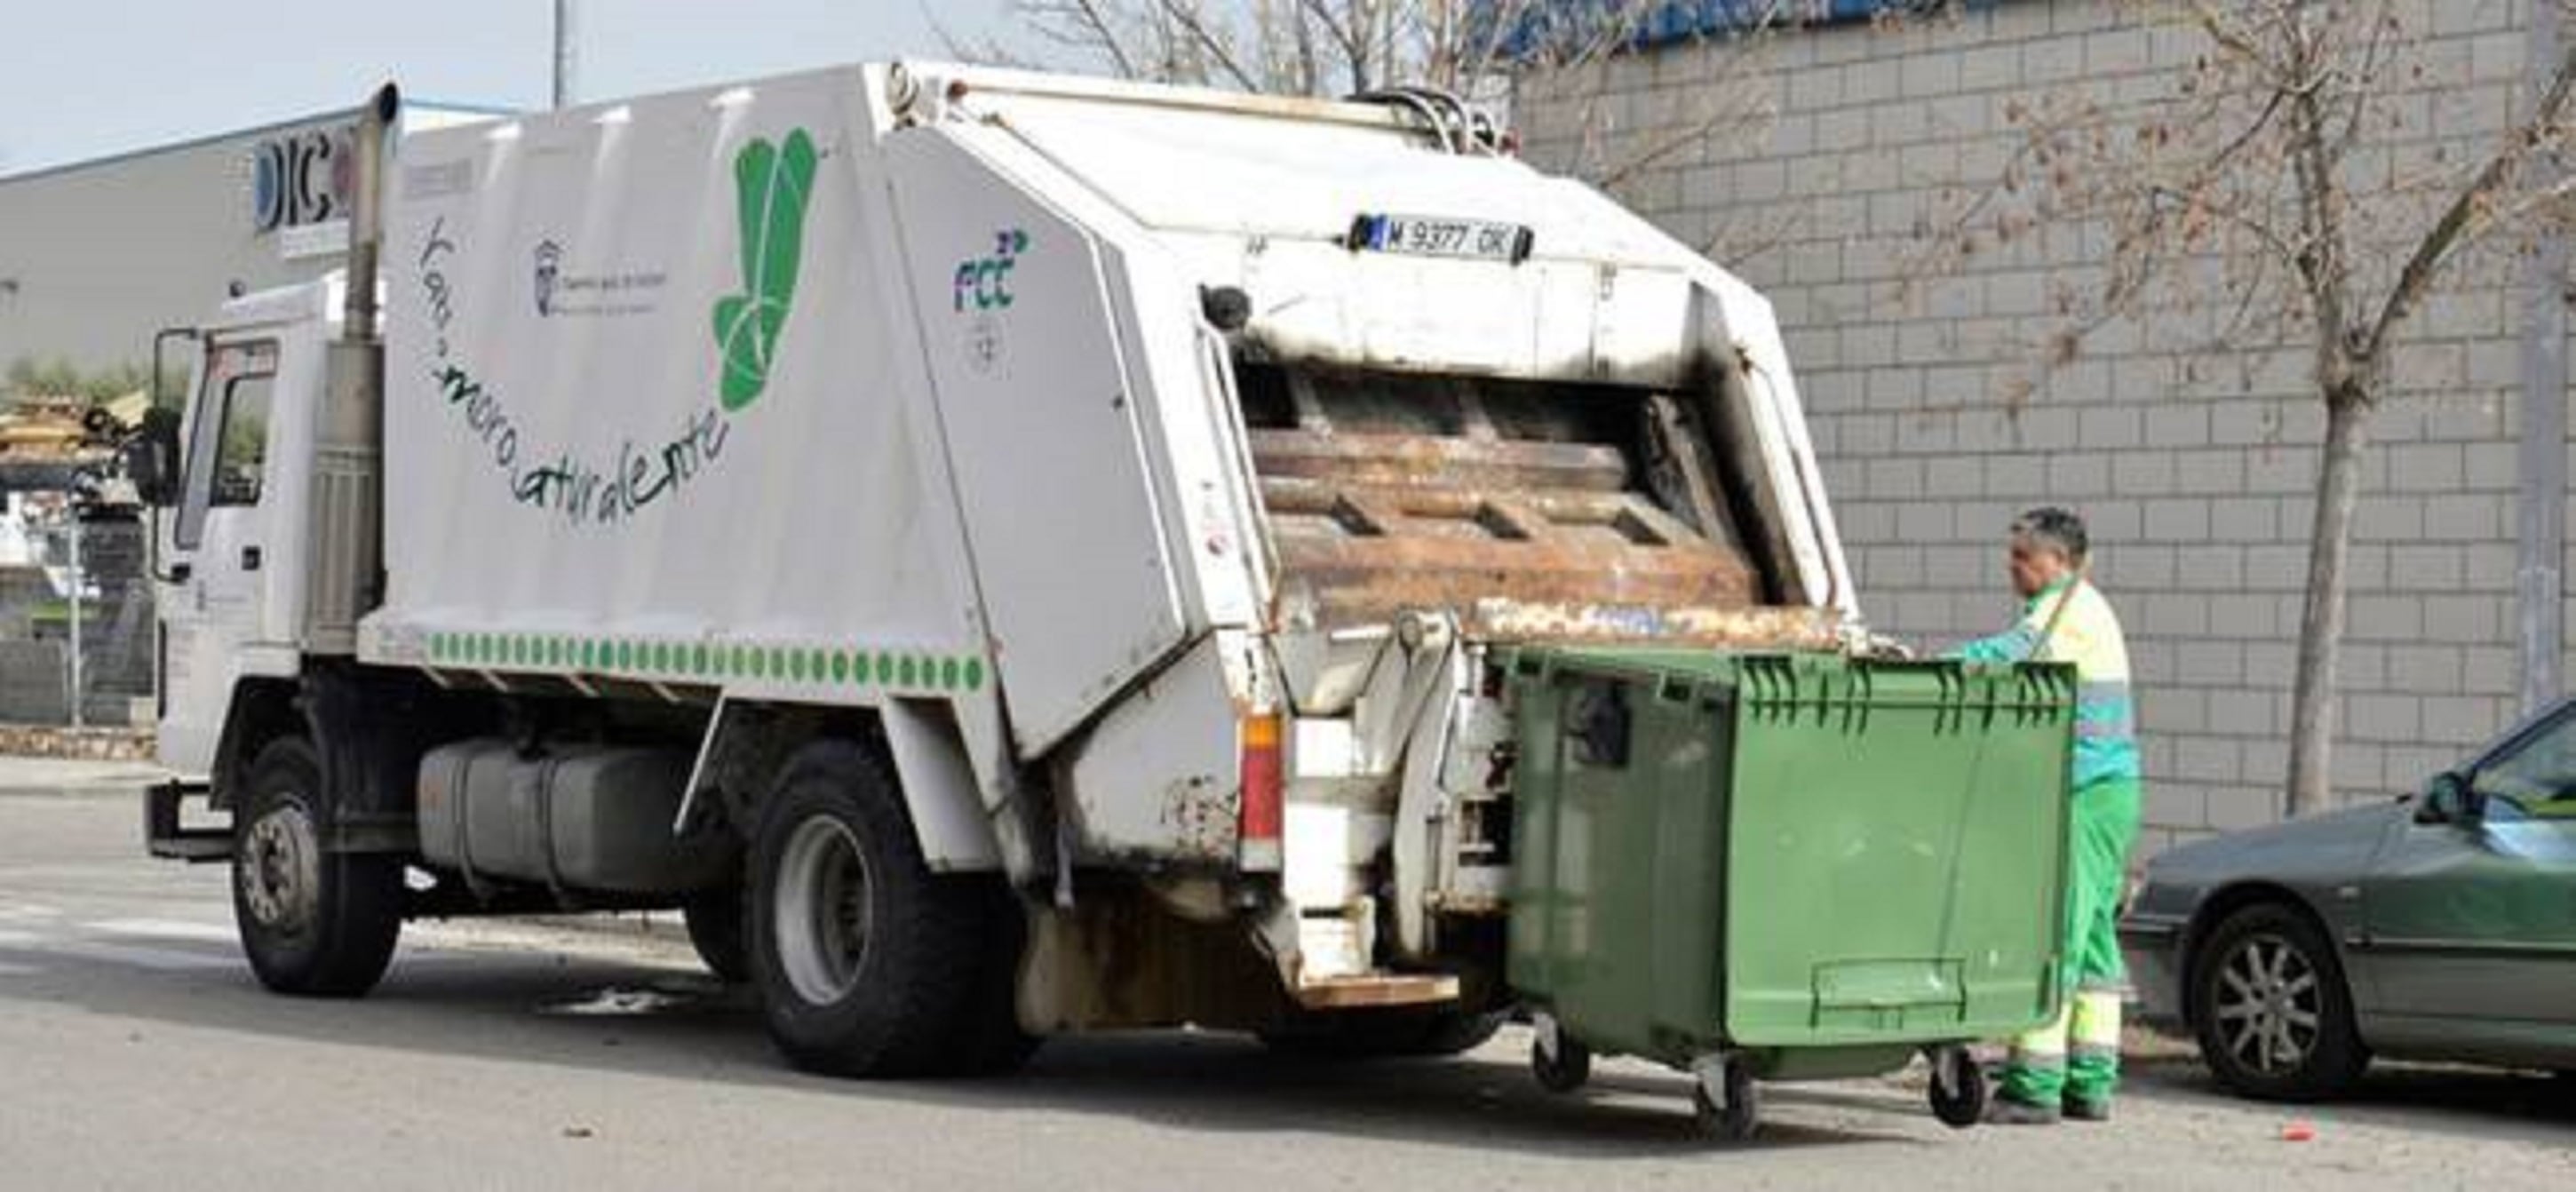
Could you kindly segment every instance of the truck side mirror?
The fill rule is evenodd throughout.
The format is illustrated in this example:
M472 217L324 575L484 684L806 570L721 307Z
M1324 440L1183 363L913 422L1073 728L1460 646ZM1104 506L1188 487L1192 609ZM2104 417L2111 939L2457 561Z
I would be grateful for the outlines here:
M121 448L123 468L140 501L151 507L165 508L175 503L179 448L179 416L175 411L165 408L155 408L146 414L142 426Z
M171 327L156 331L152 341L150 385L151 408L146 411L136 433L126 441L120 452L127 479L134 485L138 499L150 508L168 508L176 503L181 468L180 413L187 397L185 373L172 367L188 359L169 350L176 344L185 344L190 356L202 357L204 342L201 332L191 327ZM171 391L170 379L175 375L181 380L176 392Z
M2485 797L2477 792L2467 777L2455 771L2446 771L2435 776L2428 782L2417 817L2418 823L2436 823L2471 824L2483 819Z

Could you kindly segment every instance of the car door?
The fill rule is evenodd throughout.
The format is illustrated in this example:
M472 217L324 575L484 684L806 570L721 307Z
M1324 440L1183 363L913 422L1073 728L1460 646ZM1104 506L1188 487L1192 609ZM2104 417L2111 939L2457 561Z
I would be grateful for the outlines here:
M171 560L161 597L163 703L159 751L163 763L188 773L204 773L211 765L232 688L240 673L244 647L261 636L265 528L260 515L266 484L268 438L278 385L280 342L273 334L219 336L208 343L183 435L186 446L176 516L169 521L165 557Z
M2576 1025L2576 707L2566 706L2514 734L2463 774L2470 796L2459 813L2418 815L2388 841L2364 882L2364 921L2380 1009L2389 1016L2442 1018L2492 1026Z

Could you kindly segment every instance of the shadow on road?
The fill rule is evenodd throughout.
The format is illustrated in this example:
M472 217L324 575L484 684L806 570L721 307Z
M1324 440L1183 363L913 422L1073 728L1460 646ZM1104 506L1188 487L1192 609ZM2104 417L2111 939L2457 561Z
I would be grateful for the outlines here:
M2127 1063L2124 1093L2189 1104L2223 1105L2275 1116L2281 1120L2357 1124L2528 1143L2538 1130L2576 1126L2576 1078L2552 1078L2544 1074L2450 1065L2378 1063L2358 1089L2341 1100L2322 1104L2257 1103L2240 1099L2220 1085L2197 1058L2169 1056Z
M0 1002L40 997L130 1019L351 1049L350 1063L376 1048L703 1082L774 1096L836 1098L860 1114L872 1103L926 1105L1027 1113L1123 1116L1167 1128L1206 1132L1314 1132L1556 1156L1694 1154L1710 1148L1691 1129L1688 1080L1639 1066L1613 1065L1582 1095L1563 1099L1538 1091L1523 1065L1517 1032L1465 1058L1338 1064L1282 1058L1241 1037L1187 1031L1058 1038L1019 1076L985 1081L870 1083L815 1078L786 1070L768 1046L748 989L723 987L694 971L547 954L437 950L407 952L374 996L355 1002L288 999L264 993L245 971L152 972L45 957L53 972L0 983ZM2328 1107L2277 1107L2279 1116L2528 1141L2535 1129L2576 1123L2576 1096L2562 1083L2473 1069L2409 1067L2379 1071L2353 1100ZM1829 1086L1766 1085L1771 1115L1752 1149L1940 1144L1917 1091L1849 1081ZM2188 1110L2243 1112L2191 1059L2155 1056L2132 1065L2130 1100ZM0 948L0 960L40 957ZM151 1046L148 1026L130 1041Z
M47 956L48 975L0 983L0 1004L39 997L137 1021L349 1049L351 1064L379 1048L702 1082L775 1096L836 1098L859 1114L875 1103L945 1106L1001 1112L1123 1116L1167 1128L1206 1132L1315 1132L1557 1156L1698 1154L1710 1148L1692 1129L1688 1080L1641 1067L1613 1066L1577 1097L1540 1092L1526 1070L1517 1032L1470 1056L1451 1059L1335 1063L1275 1056L1250 1039L1181 1030L1054 1039L1022 1074L997 1080L869 1083L806 1076L786 1069L768 1045L748 989L723 987L692 971L524 953L407 952L378 991L361 1001L294 1000L267 994L243 971L149 972ZM1922 1144L1926 1115L1918 1093L1766 1086L1766 1104L1797 1118L1830 1117L1832 1128L1771 1117L1750 1149ZM129 1042L150 1047L152 1028L144 1024ZM0 960L41 957L0 948Z

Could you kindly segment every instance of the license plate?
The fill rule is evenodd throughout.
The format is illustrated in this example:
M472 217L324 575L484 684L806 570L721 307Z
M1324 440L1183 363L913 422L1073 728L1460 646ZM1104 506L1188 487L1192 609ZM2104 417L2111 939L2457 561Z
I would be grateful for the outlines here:
M1529 258L1535 236L1528 226L1483 220L1389 214L1363 214L1354 221L1347 240L1352 250L1446 258L1497 261L1516 264Z

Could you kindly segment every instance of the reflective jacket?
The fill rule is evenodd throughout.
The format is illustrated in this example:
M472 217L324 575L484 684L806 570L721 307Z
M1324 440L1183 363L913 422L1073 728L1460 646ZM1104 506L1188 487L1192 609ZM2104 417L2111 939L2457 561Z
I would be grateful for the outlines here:
M1954 658L1988 662L2049 661L2074 663L2079 683L2073 782L2077 788L2108 780L2138 781L2140 774L2130 667L2122 626L2109 601L2087 581L2061 580L2028 601L2020 621L2006 632L1966 643L1952 652ZM2063 615L2056 613L2059 598L2072 585Z

